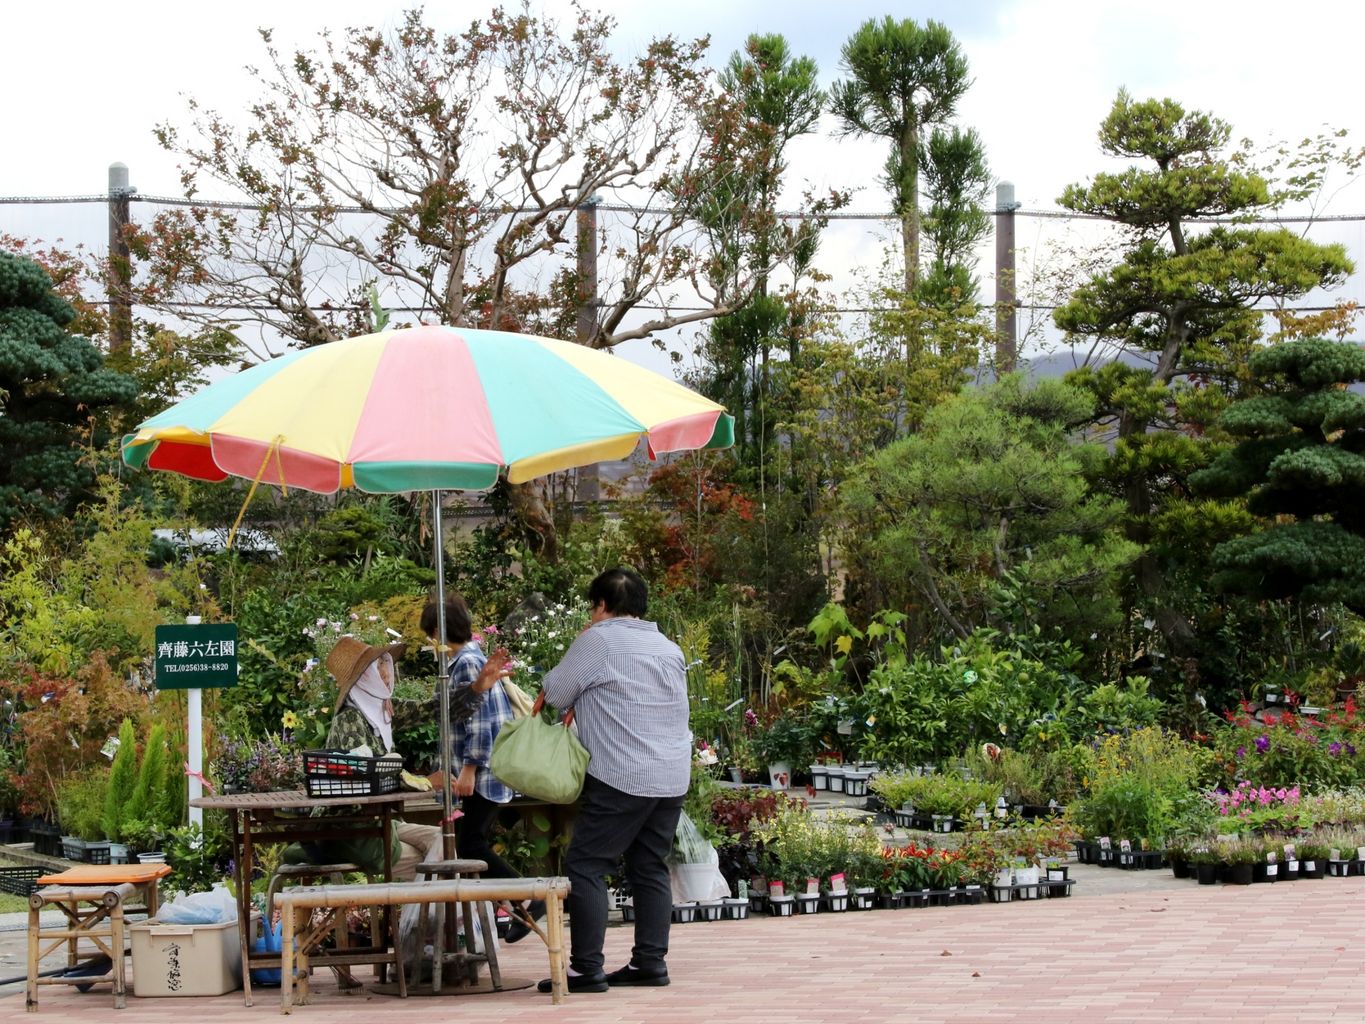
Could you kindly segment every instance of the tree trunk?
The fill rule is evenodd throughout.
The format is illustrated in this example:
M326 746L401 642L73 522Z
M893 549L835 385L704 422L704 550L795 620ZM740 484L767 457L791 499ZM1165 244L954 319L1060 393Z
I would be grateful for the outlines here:
M900 158L903 183L898 189L902 202L901 214L905 265L905 289L908 295L915 291L919 278L920 244L920 216L918 204L918 127L914 120L909 118L900 145Z
M559 551L556 526L535 480L520 484L508 484L509 499L518 519L532 540L533 553L549 564L557 564L559 560Z

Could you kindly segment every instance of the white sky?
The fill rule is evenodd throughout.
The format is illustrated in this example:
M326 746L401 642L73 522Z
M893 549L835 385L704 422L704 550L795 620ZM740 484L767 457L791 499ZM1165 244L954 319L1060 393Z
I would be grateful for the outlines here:
M838 78L838 48L866 18L885 16L943 20L962 43L976 82L960 106L960 121L982 134L994 174L1013 181L1026 209L1052 209L1062 187L1106 167L1095 146L1095 131L1121 85L1141 97L1164 95L1232 122L1235 137L1298 139L1328 125L1349 130L1355 143L1365 145L1359 50L1365 35L1365 6L1334 0L1304 0L1291 4L1252 0L1147 0L1142 5L1099 0L921 0L917 2L692 0L662 4L655 0L601 0L593 6L616 14L618 50L632 51L656 34L711 35L713 67L722 65L750 32L783 32L795 52L816 58L823 86ZM177 195L176 159L158 148L150 132L158 122L186 123L185 95L227 112L242 106L255 94L243 67L263 59L257 26L272 26L281 49L311 45L319 28L395 24L404 5L378 0L330 0L326 3L243 0L213 5L153 0L51 2L6 4L0 16L6 53L0 64L0 139L0 196L103 193L108 163L121 160L142 195ZM794 180L859 187L855 210L884 211L889 204L877 177L886 153L882 142L837 141L828 132L799 142L790 160ZM458 30L490 9L485 0L448 0L427 5L426 20L440 28ZM821 257L851 270L881 261L875 238L854 246L833 238ZM1365 183L1358 182L1335 198L1329 213L1365 213ZM1365 266L1365 240L1357 224L1341 237ZM0 228L32 234L10 208L0 207ZM69 234L55 208L47 207L44 235ZM567 20L566 0L542 0L533 9ZM1020 221L1020 245L1029 245L1028 222Z

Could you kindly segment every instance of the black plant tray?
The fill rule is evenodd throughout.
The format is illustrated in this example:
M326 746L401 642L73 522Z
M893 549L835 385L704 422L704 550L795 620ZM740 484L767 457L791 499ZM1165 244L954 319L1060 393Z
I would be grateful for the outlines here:
M37 887L37 879L47 872L45 868L26 866L0 868L0 891L22 897L28 897Z

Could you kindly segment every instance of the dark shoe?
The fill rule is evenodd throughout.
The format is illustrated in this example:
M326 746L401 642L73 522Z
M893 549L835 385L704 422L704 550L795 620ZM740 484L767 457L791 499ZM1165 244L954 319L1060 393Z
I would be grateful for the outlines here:
M607 976L600 972L593 975L568 975L567 980L567 988L570 993L595 993L606 992L608 988ZM547 978L539 982L537 988L540 993L551 993L553 988L552 979Z
M531 920L538 920L545 915L546 909L543 901L536 900L532 902L526 910L518 908L513 909L504 941L510 944L519 942L532 932L523 915L529 916Z
M649 986L660 987L670 985L667 967L639 968L629 964L605 976L609 986Z

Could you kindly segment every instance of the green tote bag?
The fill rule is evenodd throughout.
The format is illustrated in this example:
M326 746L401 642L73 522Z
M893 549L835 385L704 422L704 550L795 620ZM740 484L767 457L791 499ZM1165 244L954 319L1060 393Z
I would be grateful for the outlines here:
M543 694L537 697L530 714L505 724L498 733L492 748L489 770L505 784L526 795L549 803L566 804L577 800L583 786L590 754L568 727L573 719L573 710L569 712L562 723L548 723L540 716L544 701Z

